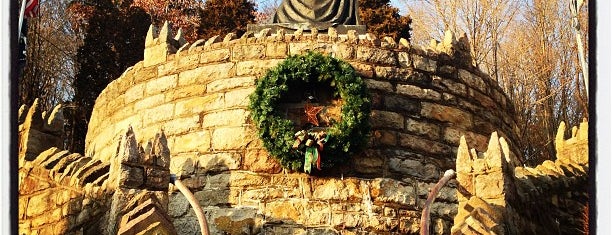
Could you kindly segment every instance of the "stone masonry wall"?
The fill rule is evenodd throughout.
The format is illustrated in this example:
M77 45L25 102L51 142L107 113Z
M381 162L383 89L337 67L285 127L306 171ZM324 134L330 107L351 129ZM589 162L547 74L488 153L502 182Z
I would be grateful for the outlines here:
M327 233L371 231L375 233L417 233L421 208L429 190L445 170L455 168L456 147L462 134L480 151L485 151L488 133L496 131L514 146L518 145L512 108L507 98L489 77L472 67L464 38L457 40L449 33L444 41L427 50L411 47L406 40L394 41L389 38L377 39L374 35L336 34L332 28L325 34L296 32L292 34L264 30L257 34L236 38L233 34L187 44L178 36L173 39L166 26L159 32L152 26L146 38L145 60L136 64L108 86L97 99L89 125L86 142L86 155L103 162L110 162L116 152L119 137L131 126L144 136L152 136L162 128L166 136L171 155L170 169L193 191L206 211L213 233L239 234L243 233L290 234L305 232ZM265 150L249 120L248 97L254 89L254 81L289 55L299 54L309 50L319 51L349 62L365 80L373 97L371 123L373 127L370 144L363 153L355 156L351 164L319 177L284 171ZM457 198L453 187L446 187L433 205L433 232L448 234L457 209ZM169 213L179 234L191 234L198 230L197 221L186 200L170 188ZM516 146L508 154L517 163Z
M109 164L77 154L73 154L61 149L62 118L60 106L55 107L51 113L41 112L37 101L29 108L22 106L19 113L19 171L18 175L19 203L18 215L19 225L19 234L80 234L89 232L96 219L101 217L105 213L107 200L111 196L106 189L106 182L108 178Z
M469 151L466 142L462 140L457 158L457 187L464 190L458 190L459 206L452 230L454 234L584 234L586 225L584 219L588 198L587 192L588 180L588 122L580 123L580 128L573 127L571 139L565 139L565 124L561 122L555 142L557 152L555 161L548 160L533 168L513 165L508 159L508 143L494 133L491 138L487 152L481 155Z

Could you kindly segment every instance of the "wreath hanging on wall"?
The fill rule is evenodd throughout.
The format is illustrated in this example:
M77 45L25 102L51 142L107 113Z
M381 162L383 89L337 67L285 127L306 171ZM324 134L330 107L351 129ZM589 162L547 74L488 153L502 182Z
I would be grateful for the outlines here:
M370 129L369 120L371 109L371 100L364 82L348 63L316 52L308 52L307 54L291 56L272 69L263 77L257 80L255 92L250 96L250 103L251 117L258 129L258 134L268 152L278 160L283 167L294 170L301 170L310 173L313 167L320 170L347 162L350 157L364 148L367 142ZM339 120L332 118L327 118L327 126L320 125L319 121L321 112L326 106L316 106L316 97L309 91L313 87L320 87L329 88L332 99L339 100L341 105L338 112ZM304 107L305 125L300 126L288 118L287 110L282 107L290 98L304 92L305 100L299 101Z

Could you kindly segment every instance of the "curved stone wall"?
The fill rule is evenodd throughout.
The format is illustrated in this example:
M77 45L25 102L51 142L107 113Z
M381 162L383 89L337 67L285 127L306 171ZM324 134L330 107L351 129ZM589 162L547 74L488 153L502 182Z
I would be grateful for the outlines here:
M454 169L457 148L461 134L478 151L485 152L490 132L496 131L517 147L516 127L511 104L498 86L486 75L471 66L462 40L457 41L452 38L432 50L413 48L404 40L377 39L371 35L357 35L353 32L339 36L331 30L328 34L277 33L271 35L267 29L258 34L236 39L232 34L181 46L181 38L173 39L167 29L162 29L158 37L152 28L147 37L144 61L138 63L109 85L96 100L86 139L86 155L107 163L116 153L120 135L131 126L139 136L154 136L161 128L166 134L171 155L171 172L178 174L193 191L207 211L213 232L246 233L268 232L275 234L295 233L301 231L388 231L400 233L416 233L421 210L429 189L447 169ZM309 50L319 51L349 62L365 79L373 98L371 122L373 127L370 144L363 153L355 156L350 166L341 167L323 178L300 173L284 172L263 147L249 119L248 97L254 89L254 81L289 55L303 53ZM457 200L454 188L445 188L434 204L432 222L437 233L449 233L453 217L457 210ZM181 197L173 192L170 198L170 214L179 233L198 229L195 217Z

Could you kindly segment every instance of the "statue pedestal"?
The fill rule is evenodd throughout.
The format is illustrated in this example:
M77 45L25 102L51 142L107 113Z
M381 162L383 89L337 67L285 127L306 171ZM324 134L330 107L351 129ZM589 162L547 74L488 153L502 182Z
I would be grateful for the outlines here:
M283 29L287 33L291 33L295 32L298 28L302 28L304 32L308 32L313 28L317 28L319 32L327 32L328 28L335 28L338 34L346 34L350 30L355 30L359 34L363 34L367 33L365 25L340 25L332 26L331 24L321 23L271 23L269 24L247 24L247 33L252 33L254 34L260 32L261 30L269 28L272 33L276 33L279 29Z

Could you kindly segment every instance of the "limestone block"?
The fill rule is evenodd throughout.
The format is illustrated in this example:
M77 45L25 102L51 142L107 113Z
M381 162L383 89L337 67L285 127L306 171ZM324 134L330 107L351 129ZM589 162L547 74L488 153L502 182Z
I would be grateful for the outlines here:
M200 53L200 63L204 64L222 62L228 62L230 58L231 54L230 53L230 49L224 48L220 49L219 49L207 51Z
M488 139L484 136L473 132L452 127L448 127L443 130L443 137L446 142L455 145L459 144L459 139L460 141L461 136L465 136L467 143L472 147L482 152L486 151L488 144Z
M214 130L212 134L211 144L213 149L218 150L231 150L244 149L249 142L253 141L254 136L252 136L246 127L222 127Z
M397 132L382 130L376 130L371 134L374 142L372 143L377 144L389 146L396 146L398 141Z
M444 122L449 122L456 126L468 129L472 127L472 115L466 112L456 108L427 102L422 102L421 115L425 117L433 119Z
M241 154L237 153L225 152L220 153L208 154L203 154L198 156L196 161L197 167L198 172L210 172L208 171L216 172L230 170L234 170L239 169L241 161Z
M144 94L145 87L145 83L141 83L133 86L127 89L123 96L125 100L124 102L127 104L143 98ZM109 107L110 109L114 109L113 107Z
M29 200L27 209L26 214L28 217L32 217L40 215L56 207L55 196L52 191L49 190L32 196ZM40 216L43 217L45 216Z
M172 136L184 134L190 131L194 131L200 129L201 126L200 121L200 116L197 114L189 116L182 118L174 118L162 124L162 128L167 135Z
M256 77L251 76L247 77L241 77L226 79L221 79L212 81L206 85L206 92L214 92L223 91L235 88L246 87L253 86L255 83Z
M399 181L391 179L383 178L377 178L372 181L370 185L370 191L372 199L376 202L392 203L396 203L403 206L415 206L417 198L416 190L413 185L408 185Z
M412 85L404 84L398 84L396 88L398 93L401 94L416 98L423 99L438 101L441 99L441 95L439 92L429 89L420 88L420 87Z
M228 173L219 173L221 174L212 175L208 176L208 177L205 188L214 188L218 189L227 188L230 186L230 174Z
M372 110L371 115L371 124L373 128L391 128L404 129L404 117L398 113L385 111L376 110Z
M146 110L143 116L143 126L148 126L149 124L156 123L162 121L168 120L174 117L174 108L175 104L173 103L166 103L166 104L155 106L157 107L150 108Z
M202 96L206 93L206 85L204 84L191 84L191 85L180 87L164 92L166 102L170 102L187 97Z
M280 163L269 155L267 151L263 149L247 149L245 155L243 162L243 169L248 170L254 172L268 173L273 174L281 172L282 168L280 165Z
M353 157L353 166L355 171L359 173L366 174L381 174L384 170L384 166L385 160L379 155L377 155L375 151L370 151L366 150L364 153Z
M456 82L450 79L442 78L435 76L434 76L432 84L435 87L452 93L457 95L466 96L467 94L467 90L465 85L461 83Z
M392 51L383 49L375 48L371 47L359 46L356 51L356 58L358 61L375 64L383 65L387 65L394 66L398 64L397 54Z
M415 134L425 136L432 140L437 140L440 136L440 128L438 125L421 121L409 118L407 118L406 121L406 130Z
M225 103L226 107L247 107L249 104L249 100L250 102L249 96L254 92L255 88L256 87L251 87L247 88L239 89L229 91L225 93Z
M443 155L451 153L451 147L447 145L435 141L431 141L414 135L400 133L400 145L402 146L432 154L438 154Z
M168 60L168 56L171 52L168 47L169 46L165 43L157 45L154 46L146 47L144 53L145 54L144 59L144 67L148 67L156 65L164 62Z
M289 43L289 55L300 55L305 53L309 51L313 51L318 52L325 54L329 54L333 52L332 46L328 43L318 42L293 42Z
M343 60L351 60L355 58L356 54L356 50L354 46L345 44L343 43L338 43L340 44L336 44L332 45L332 49L334 57Z
M39 180L31 176L27 175L23 176L19 176L24 178L20 179L19 186L19 191L20 195L26 196L39 191L50 188L50 183L45 181ZM33 174L35 173L31 173L29 174Z
M130 188L138 188L142 185L143 185L145 177L144 169L140 167L132 167L124 165L122 165L119 175L119 185L123 187Z
M174 218L182 216L186 214L190 209L191 211L191 207L188 201L182 193L178 192L179 193L173 193L169 195L168 214L169 216Z
M393 91L393 87L391 84L391 83L384 81L379 81L372 79L364 79L364 81L366 85L369 89L373 89L380 90L387 92L391 92Z
M297 201L274 201L266 204L264 213L267 222L281 222L289 224L299 224L303 223L306 218L304 212L302 204Z
M468 92L471 97L479 104L484 107L488 109L499 109L498 105L494 100L480 92L473 89L468 89Z
M204 189L200 191L197 191L193 193L195 197L198 201L201 206L205 207L222 205L227 204L230 196L230 191L229 187L224 189Z
M206 110L218 109L225 105L225 101L224 97L220 94L213 94L209 95L193 97L190 97L176 102L175 113L176 116L189 116L193 115L198 114Z
M407 80L410 75L412 75L412 69L404 68L390 67L380 66L376 66L374 70L375 70L375 76L379 78L383 78L389 80L401 80L403 81Z
M271 177L264 175L255 175L244 172L235 172L237 173L232 173L229 178L229 184L233 187L257 187L263 185L269 185L271 181Z
M260 60L265 58L266 54L266 45L264 44L250 44L248 45L236 45L233 49L232 60L235 61L256 60Z
M214 64L201 66L194 69L184 71L178 74L178 86L184 86L194 84L206 84L207 82L219 79L227 78L233 75L232 70L236 64L233 63L224 63L220 64Z
M374 66L365 63L361 63L356 61L348 61L355 70L357 74L363 78L373 78L374 76Z
M414 54L412 55L412 59L414 66L414 68L424 71L431 72L436 72L437 66L437 61L434 60L429 58Z
M315 180L312 185L313 189L313 193L312 195L314 199L323 200L331 200L354 201L361 201L363 193L367 193L360 186L358 180L354 178L343 179L345 180L335 179Z
M201 234L201 233L197 218L196 219L195 213L194 215L186 216L178 218L175 218L172 222L175 228L176 228L177 234Z
M174 138L174 142L173 153L194 152L192 151L203 152L209 152L211 145L211 136L210 131L205 130L201 131L193 132L182 135L177 136Z
M164 92L172 89L176 87L177 85L178 76L177 74L173 74L173 75L164 76L156 79L150 80L146 82L146 87L145 94L148 96Z
M497 199L499 198L504 199L505 195L504 188L504 178L502 172L492 172L492 173L477 175L475 177L475 181L474 185L475 191L475 195L481 198L486 199Z
M485 83L482 78L477 76L473 74L468 71L462 69L458 69L458 77L469 86L483 92L487 92L487 87Z
M155 94L157 95L149 96L141 100L136 101L134 105L134 111L138 111L154 107L163 103L164 103L165 99L165 95L163 94Z
M263 75L271 68L275 66L285 59L269 59L271 60L249 61L244 61L236 63L236 75L239 76L253 76L251 75L259 76Z
M389 161L389 166L391 170L402 173L403 174L409 176L418 177L422 177L421 172L422 171L424 167L423 163L421 163L421 161L409 159L390 158Z

